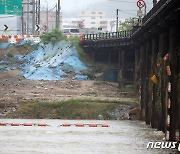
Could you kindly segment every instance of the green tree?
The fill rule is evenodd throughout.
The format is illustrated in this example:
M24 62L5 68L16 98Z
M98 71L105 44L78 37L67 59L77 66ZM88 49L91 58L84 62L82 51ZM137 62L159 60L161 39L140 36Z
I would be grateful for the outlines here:
M120 23L119 25L119 29L117 30L121 31L130 30L134 27L132 26L136 26L138 24L138 20L135 18L128 18L130 19L125 19L125 21Z

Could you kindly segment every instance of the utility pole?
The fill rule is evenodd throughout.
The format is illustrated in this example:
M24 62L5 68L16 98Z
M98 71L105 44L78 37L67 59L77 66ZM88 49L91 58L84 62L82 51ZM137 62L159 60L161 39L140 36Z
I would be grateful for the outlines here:
M36 5L35 0L24 0L22 3L22 34L26 34L30 32L30 27L31 29L31 34L35 34L35 23L36 17L35 19L36 15L35 17L36 11L35 13L36 9L36 7L35 9Z
M36 15L35 19L36 17L35 24L39 23L38 22L38 1L36 0L35 5L36 3L35 8L35 17Z
M116 20L116 32L118 32L118 23L119 21L118 16L118 12L119 10L117 8L116 12L117 10L116 15L117 19Z
M58 30L58 14L57 3L56 4L55 8L56 6L56 16L55 14L56 18L56 27Z
M24 8L23 10L24 7L22 2L22 18L21 16L22 21L21 19L22 25L21 24L22 27L22 35L24 35Z
M40 27L40 0L36 0L36 25L39 25ZM39 34L39 31L35 31L36 34Z
M38 0L38 25L40 25L40 0Z
M144 11L144 17L146 15L147 11L146 12L147 9L146 2L145 4L144 8L145 6Z
M48 33L48 2L46 1L45 0L46 4L46 30Z
M48 22L48 3L47 1L47 7L46 14L46 18L47 28L47 32L48 30L48 25L49 27Z
M33 6L32 4L33 8L33 12L32 15L33 13L32 18L32 34L35 34L35 0L33 0Z
M58 29L60 29L60 11L61 9L60 4L60 0L58 0L58 16L57 14L58 22Z
M37 0L36 3L36 7L37 11L36 9L36 15L37 19L36 24L40 26L40 0ZM40 31L38 31L37 33L39 36L40 32Z
M26 31L28 35L29 33L29 0L28 0L27 11L27 27L26 25L27 29Z

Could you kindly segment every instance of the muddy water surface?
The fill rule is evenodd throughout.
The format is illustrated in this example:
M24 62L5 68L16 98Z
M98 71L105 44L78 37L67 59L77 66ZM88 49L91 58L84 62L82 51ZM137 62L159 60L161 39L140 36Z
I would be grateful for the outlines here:
M122 154L167 154L172 153L172 151L161 149L147 149L146 146L149 141L162 141L163 137L163 134L152 129L144 124L144 122L134 121L114 121L76 120L34 120L12 119L1 119L0 122L4 122L11 123L15 122L20 123L46 123L50 126L43 127L35 126L9 126L0 126L0 153L3 154L64 154L68 153L85 154ZM84 127L77 127L73 126L67 127L59 126L64 123L68 123L72 124L81 123L87 124L94 123L101 124L106 123L111 127L99 127L102 125L98 125L98 127L88 127L88 125Z

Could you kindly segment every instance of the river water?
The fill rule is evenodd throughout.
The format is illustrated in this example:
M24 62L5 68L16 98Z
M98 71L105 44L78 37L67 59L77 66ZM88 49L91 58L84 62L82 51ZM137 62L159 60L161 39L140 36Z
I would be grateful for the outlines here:
M20 123L46 123L49 125L45 127L35 126L0 126L0 154L67 154L71 153L82 154L134 154L167 154L172 153L172 150L158 149L147 149L146 146L149 141L162 141L163 137L162 133L155 130L144 124L144 122L138 121L121 121L81 120L50 120L40 119L36 120L24 119L0 119L0 122L13 123L15 122ZM99 127L102 125L98 125L98 127L90 127L86 124L85 127L77 127L73 125L69 127L59 126L64 123L68 123L72 124L81 123L87 124L94 123L101 124L105 123L109 125L109 127Z

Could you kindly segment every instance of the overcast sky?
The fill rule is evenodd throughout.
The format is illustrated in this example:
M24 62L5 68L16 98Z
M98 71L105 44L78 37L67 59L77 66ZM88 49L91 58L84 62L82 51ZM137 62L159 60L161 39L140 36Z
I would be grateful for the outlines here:
M130 17L135 17L137 13L138 8L136 5L137 0L61 0L61 10L63 14L63 16L67 16L69 15L72 17L76 17L78 11L83 10L83 11L87 10L102 11L106 11L109 18L110 17L114 17L116 13L116 9L121 9L120 16L125 18ZM48 3L49 9L53 8L58 1L59 0L41 0L41 5L45 7L46 7L48 1ZM144 0L147 4L147 11L151 9L152 7L152 1L154 0Z
M61 8L62 11L67 11L78 10L83 8L87 8L88 6L89 5L90 5L97 2L106 1L104 0L60 0ZM47 3L45 2L47 1L50 8L54 7L55 5L58 1L59 0L41 0L41 4L45 6L46 6Z

